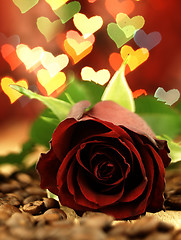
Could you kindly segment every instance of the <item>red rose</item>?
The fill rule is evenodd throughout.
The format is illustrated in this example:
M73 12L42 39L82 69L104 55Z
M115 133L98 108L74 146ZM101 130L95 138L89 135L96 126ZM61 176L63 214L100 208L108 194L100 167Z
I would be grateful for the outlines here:
M58 196L62 205L68 206L79 212L83 212L88 210L99 211L112 215L117 219L129 219L134 218L148 211L155 212L163 209L164 199L163 195L165 186L165 168L169 165L170 159L168 155L169 150L166 141L160 141L155 139L155 135L145 122L137 115L111 101L105 101L97 103L92 109L84 113L84 110L87 106L87 102L83 101L75 105L67 119L61 122L53 134L51 144L51 148L49 152L41 155L37 168L41 178L41 187L46 188Z

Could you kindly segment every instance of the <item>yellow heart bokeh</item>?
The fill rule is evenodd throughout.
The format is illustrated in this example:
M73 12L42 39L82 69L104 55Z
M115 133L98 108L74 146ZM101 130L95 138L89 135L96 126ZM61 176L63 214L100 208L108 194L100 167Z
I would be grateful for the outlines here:
M67 2L69 1L67 0L45 0L50 6L52 9L52 10L56 10L66 3Z
M43 52L42 55L41 62L43 66L43 67L47 69L51 77L54 77L56 74L67 66L69 62L69 59L67 55L66 54L62 54L55 57L54 57L52 53L48 52Z
M37 74L38 82L44 87L46 91L48 96L50 95L59 88L63 86L65 84L66 80L66 75L62 72L57 73L54 77L51 77L48 71L44 69L40 69Z
M78 13L74 15L73 21L76 28L83 34L84 38L88 38L90 36L95 32L102 27L103 23L103 21L102 17L98 16L94 16L88 19L87 16L81 13Z
M16 85L21 86L27 89L28 89L28 85L27 81L23 79L16 82L13 82L15 81L11 78L9 77L5 77L1 79L1 87L4 93L9 97L11 104L13 103L20 98L23 94L20 93L10 87L9 85L13 84Z
M110 73L107 69L103 69L96 72L95 72L93 68L89 67L86 67L82 68L81 72L81 76L84 81L92 81L96 83L97 84L103 85L109 81L110 77Z
M126 60L128 57L128 61L127 63L131 71L132 71L138 67L140 65L147 60L149 56L149 52L146 48L142 48L138 49L135 51L134 52L133 48L127 45L124 45L121 49L120 53L123 60Z
M72 57L74 64L75 64L80 61L80 60L86 56L91 52L93 47L91 42L87 41L86 41L79 43L74 39L69 39L69 38L64 41L64 47L66 52Z
M16 51L17 55L19 58L24 64L27 70L32 71L39 66L40 66L41 56L44 51L42 47L36 47L32 49L30 49L27 45L23 44L21 44L17 46Z
M128 25L134 26L135 29L140 29L144 26L145 22L144 18L142 16L138 15L139 16L135 16L132 18L130 18L126 15L128 14L123 13L119 13L118 15L117 13L116 20L116 21L119 27L122 28L126 26L130 26Z
M56 20L53 22L52 22L47 18L42 16L37 19L37 26L39 30L44 36L46 38L47 42L51 41L54 37L55 38L58 33L59 32L61 31L63 26L60 20Z

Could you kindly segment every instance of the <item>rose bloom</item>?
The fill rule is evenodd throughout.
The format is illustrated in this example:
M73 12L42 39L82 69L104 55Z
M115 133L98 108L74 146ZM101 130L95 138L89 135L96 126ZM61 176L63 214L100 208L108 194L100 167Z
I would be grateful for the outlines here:
M117 219L133 219L143 214L147 211L154 212L164 209L165 168L169 165L170 159L168 155L169 151L166 141L161 141L156 139L154 134L145 121L136 114L111 101L103 101L96 104L93 108L86 112L84 111L88 106L88 101L83 101L76 104L72 109L68 117L63 121L59 125L54 132L51 141L51 149L45 154L41 154L37 167L41 180L41 187L49 190L58 196L61 204L74 209L80 214L86 211L100 211L113 216Z

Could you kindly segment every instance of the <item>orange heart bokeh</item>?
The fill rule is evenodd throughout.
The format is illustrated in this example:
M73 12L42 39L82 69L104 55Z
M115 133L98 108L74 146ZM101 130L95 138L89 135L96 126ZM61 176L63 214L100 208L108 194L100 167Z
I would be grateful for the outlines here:
M17 67L21 65L22 63L18 57L16 51L15 47L9 44L4 44L1 48L1 52L2 56L5 60L10 66L12 71L14 71Z

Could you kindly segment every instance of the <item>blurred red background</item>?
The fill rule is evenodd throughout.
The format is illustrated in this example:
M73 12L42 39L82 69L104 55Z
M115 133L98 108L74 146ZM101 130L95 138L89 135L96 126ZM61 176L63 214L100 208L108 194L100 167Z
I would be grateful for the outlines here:
M135 9L128 15L131 17L138 15L142 15L145 19L145 23L143 30L147 33L157 31L161 33L162 39L160 43L154 48L150 50L150 55L149 59L135 70L127 75L127 79L130 86L133 91L142 88L146 90L149 94L153 94L159 86L167 90L175 88L181 90L181 30L181 16L180 12L181 8L181 0L139 0L141 1L132 0ZM20 39L20 43L26 44L31 48L42 46L45 50L53 53L54 55L64 53L63 49L60 49L59 45L55 39L48 43L43 35L39 31L36 25L37 18L41 16L46 16L52 21L58 19L48 4L43 0L39 0L39 3L23 15L15 5L12 0L5 1L0 1L0 32L9 37L15 34L19 35ZM92 52L87 56L75 65L72 65L71 59L68 66L65 70L66 74L71 68L79 77L82 67L87 66L93 67L96 71L103 68L107 68L113 75L114 71L109 64L109 55L113 52L119 53L119 50L107 34L106 28L108 23L115 22L114 18L108 12L105 7L105 0L98 0L91 4L86 0L80 1L82 7L80 12L86 14L88 18L97 15L101 16L104 20L104 25L99 31L95 33L96 41ZM33 120L43 108L43 105L33 100L29 100L24 97L21 98L12 105L0 87L0 106L1 104L0 119L1 123L8 120L24 119ZM37 79L35 74L27 72L23 64L12 72L9 66L0 53L0 77L8 76L12 77L16 81L23 79L27 79L31 87L36 86ZM65 24L64 33L69 30L76 30L71 19ZM132 46L135 50L138 48L132 39L128 44ZM113 5L120 0L111 0ZM120 8L118 12L123 12Z

